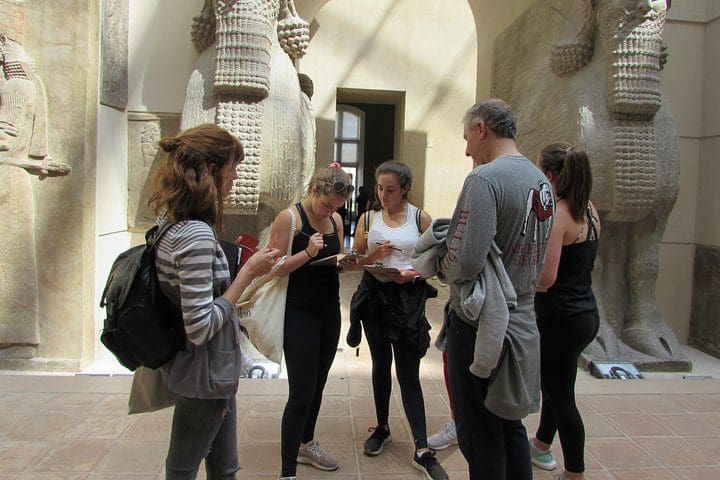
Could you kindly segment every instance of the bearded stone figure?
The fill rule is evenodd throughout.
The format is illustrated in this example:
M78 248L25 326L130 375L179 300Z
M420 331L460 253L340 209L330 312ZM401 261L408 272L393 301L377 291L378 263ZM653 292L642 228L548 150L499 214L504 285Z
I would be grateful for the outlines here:
M33 358L40 342L38 280L35 246L34 206L33 189L30 174L41 177L68 175L71 169L68 165L54 161L47 153L47 110L44 86L41 80L35 72L35 63L26 53L21 44L3 34L0 38L1 69L0 82L0 210L2 214L0 221L0 241L3 247L0 257L0 358L24 359Z
M601 323L599 335L584 353L585 360L629 360L639 362L644 369L689 370L690 366L675 335L662 318L655 296L660 241L679 189L679 143L675 124L662 91L660 74L667 58L662 38L669 0L538 0L497 41L494 54L493 95L509 101L518 113L518 140L523 152L534 158L544 145L562 140L584 149L592 162L594 182L591 198L600 212L603 228L593 284L600 308Z
M304 55L309 43L309 26L297 14L292 0L206 0L202 13L195 19L192 31L193 44L201 55L188 84L180 129L185 129L201 123L215 123L238 137L245 147L245 159L238 169L238 177L227 200L230 213L254 216L240 228L256 233L270 223L276 214L289 203L301 199L305 179L314 172L315 130L314 114L308 93L303 93L292 59L298 59Z

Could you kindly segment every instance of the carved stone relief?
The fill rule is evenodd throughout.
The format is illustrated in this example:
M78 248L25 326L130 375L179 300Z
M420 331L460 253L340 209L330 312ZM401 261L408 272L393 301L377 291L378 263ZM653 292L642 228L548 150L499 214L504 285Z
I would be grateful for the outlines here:
M39 296L35 228L35 209L31 174L41 177L68 175L71 169L67 164L53 160L48 153L47 136L47 102L43 82L35 72L35 64L19 42L10 36L23 37L24 5L15 1L9 5L5 1L7 9L0 13L0 24L6 29L0 32L0 145L0 210L2 214L0 221L0 242L3 246L0 256L0 359L32 359L41 340L39 329Z
M157 115L149 113L132 112L128 113L128 228L132 230L143 231L151 227L156 218L156 214L146 205L153 190L154 175L162 156L159 152L158 142L162 137L171 136L178 132L180 119L178 115Z
M215 123L239 137L245 148L245 159L238 168L238 177L227 200L229 213L267 216L302 196L305 178L314 171L314 114L307 95L302 93L296 71L291 60L303 56L309 41L309 26L297 16L292 0L206 0L203 10L195 20L192 31L192 39L201 56L188 84L181 125L182 130L204 122ZM257 233L270 222L264 223L252 229ZM259 208L261 203L267 204L270 210Z
M655 299L659 244L679 187L679 144L676 127L661 88L660 73L666 59L662 41L667 6L665 1L629 2L614 0L538 0L505 32L497 39L494 54L492 94L510 102L518 113L518 142L523 152L533 159L548 142L565 141L586 150L592 163L594 180L592 199L601 214L603 229L598 263L594 273L594 289L600 306L601 324L599 336L585 351L585 359L623 359L637 361L646 369L687 370L690 366L675 335L663 319Z
M101 50L102 78L101 100L101 104L124 110L127 106L128 90L128 0L102 0Z

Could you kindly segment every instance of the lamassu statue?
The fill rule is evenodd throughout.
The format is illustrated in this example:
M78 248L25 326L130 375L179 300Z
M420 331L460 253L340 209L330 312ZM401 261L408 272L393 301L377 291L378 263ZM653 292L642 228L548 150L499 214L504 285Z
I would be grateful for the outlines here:
M594 288L600 304L601 324L599 335L583 354L587 360L621 359L639 362L645 369L688 370L690 366L675 335L662 318L655 296L660 241L679 189L679 142L675 125L662 90L660 74L666 59L662 38L669 0L538 0L496 42L494 56L493 95L509 101L518 113L519 144L526 154L535 156L544 145L557 141L565 141L585 149L592 163L594 178L592 199L600 212L603 222L601 245L594 277Z
M227 200L230 213L255 216L257 229L265 228L280 210L301 197L306 178L314 171L315 121L309 95L303 92L292 60L303 56L309 44L309 26L297 14L292 0L206 0L202 13L195 20L193 27L193 42L201 55L188 84L181 125L185 129L201 123L216 123L241 139L247 156L238 169L238 177ZM305 86L310 81L304 78Z

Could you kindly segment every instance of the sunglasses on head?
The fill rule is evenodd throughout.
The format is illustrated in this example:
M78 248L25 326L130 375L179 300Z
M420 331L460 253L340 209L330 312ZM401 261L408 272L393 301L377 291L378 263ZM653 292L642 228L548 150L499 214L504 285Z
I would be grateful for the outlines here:
M321 183L332 186L335 193L340 194L344 194L348 195L354 191L354 185L350 184L346 184L341 181L337 181L333 183L327 182L319 182Z

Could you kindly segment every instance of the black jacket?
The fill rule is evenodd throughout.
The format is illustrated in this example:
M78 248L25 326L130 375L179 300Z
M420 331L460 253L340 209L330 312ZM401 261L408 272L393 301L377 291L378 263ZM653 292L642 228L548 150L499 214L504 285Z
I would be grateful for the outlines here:
M383 283L374 278L371 274L365 272L359 285L351 300L350 313L350 326L347 337L347 342L352 348L360 344L361 322L382 322L385 337L392 341L403 341L414 347L423 356L430 344L429 331L431 327L425 316L425 304L427 299L437 297L438 291L424 280L419 279L412 283L400 284L393 282Z

